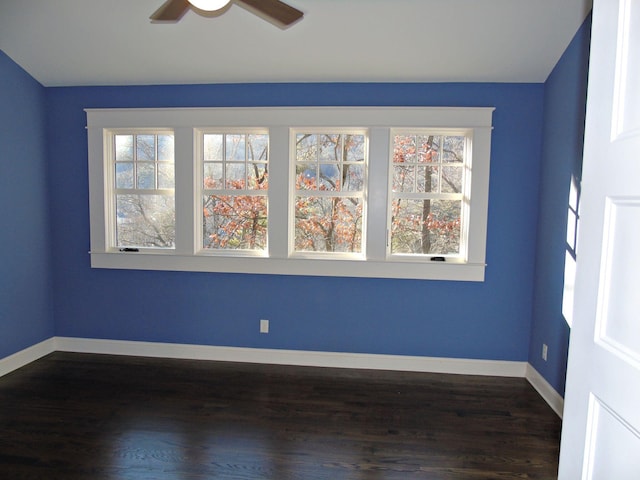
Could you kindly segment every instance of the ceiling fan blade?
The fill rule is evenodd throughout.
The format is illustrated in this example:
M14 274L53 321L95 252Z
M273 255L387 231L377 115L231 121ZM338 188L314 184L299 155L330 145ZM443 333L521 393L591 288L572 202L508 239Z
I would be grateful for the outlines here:
M150 16L150 19L155 22L177 22L186 12L189 8L190 4L187 0L168 0Z
M235 0L236 4L247 7L251 11L282 28L286 28L301 19L304 14L299 10L279 0Z

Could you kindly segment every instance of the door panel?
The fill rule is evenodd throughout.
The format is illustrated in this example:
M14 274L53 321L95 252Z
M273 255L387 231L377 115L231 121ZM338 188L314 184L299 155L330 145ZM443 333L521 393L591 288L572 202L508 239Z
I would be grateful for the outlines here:
M604 234L601 273L601 282L596 322L596 341L605 343L624 360L626 356L631 357L626 360L640 363L640 323L637 319L640 308L640 296L638 290L640 286L640 271L635 266L640 265L640 199L626 198L608 198L605 207Z
M596 397L592 396L591 401L590 415L587 436L591 440L587 445L588 451L585 469L587 479L630 479L629 472L640 472L640 457L637 453L640 449L640 434L617 415L607 406L599 401Z

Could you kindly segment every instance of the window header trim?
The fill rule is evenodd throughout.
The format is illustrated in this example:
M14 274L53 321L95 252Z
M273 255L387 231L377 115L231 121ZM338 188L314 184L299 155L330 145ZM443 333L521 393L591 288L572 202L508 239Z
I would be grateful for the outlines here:
M134 109L85 109L87 116L87 128L104 128L108 129L135 128L168 128L188 127L203 130L210 128L229 128L240 127L245 128L249 125L267 125L271 127L293 127L297 130L318 127L346 128L391 127L395 130L404 128L408 129L423 128L455 129L491 127L494 107L241 107L215 107L211 108L166 108ZM335 118L340 117L340 123L336 125Z

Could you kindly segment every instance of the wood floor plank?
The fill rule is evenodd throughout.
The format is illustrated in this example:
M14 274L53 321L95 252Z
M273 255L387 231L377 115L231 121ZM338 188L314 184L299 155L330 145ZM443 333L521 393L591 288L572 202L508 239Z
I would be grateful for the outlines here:
M181 480L219 479L224 480L401 480L556 479L561 421L524 379L454 375L280 366L65 353L55 352L0 379L0 479Z

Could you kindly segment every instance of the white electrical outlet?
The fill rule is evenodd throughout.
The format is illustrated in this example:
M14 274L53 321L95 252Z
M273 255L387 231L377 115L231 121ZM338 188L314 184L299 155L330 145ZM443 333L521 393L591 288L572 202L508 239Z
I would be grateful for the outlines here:
M547 361L548 350L548 346L545 344L543 344L542 347L542 359L545 361Z
M269 333L269 320L263 319L261 319L260 322L260 333Z

